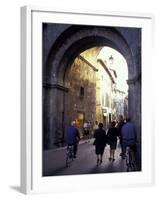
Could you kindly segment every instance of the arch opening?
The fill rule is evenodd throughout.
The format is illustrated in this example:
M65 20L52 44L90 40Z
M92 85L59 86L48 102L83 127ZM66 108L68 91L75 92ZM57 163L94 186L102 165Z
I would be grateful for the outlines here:
M63 102L64 126L64 130L66 130L66 127L70 124L71 120L75 120L80 131L81 137L82 138L84 137L83 132L83 125L85 121L89 121L93 129L95 121L102 122L104 125L105 130L107 130L111 121L113 120L118 121L122 114L123 118L127 118L128 114L128 87L126 81L128 77L128 72L126 60L124 58L120 53L113 49L109 47L98 46L90 48L80 53L69 66L65 72L64 79L64 85L68 88L68 92L64 94ZM113 63L110 62L111 55L113 58Z

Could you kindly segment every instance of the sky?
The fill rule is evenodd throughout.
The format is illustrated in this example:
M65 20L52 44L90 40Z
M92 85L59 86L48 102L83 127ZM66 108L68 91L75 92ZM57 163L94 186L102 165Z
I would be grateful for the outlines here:
M117 89L121 90L122 91L127 92L128 88L128 86L126 82L127 79L128 81L128 69L127 64L125 59L119 52L112 48L108 47L103 47L98 56L98 58L103 59L103 61L106 61L108 67L113 69L116 70L117 76ZM109 58L111 55L114 58L113 63L110 63Z

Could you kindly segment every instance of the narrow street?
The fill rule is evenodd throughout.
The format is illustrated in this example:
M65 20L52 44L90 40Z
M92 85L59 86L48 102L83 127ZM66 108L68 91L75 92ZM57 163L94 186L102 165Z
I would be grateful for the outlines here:
M54 150L52 150L44 151L43 158L43 176L67 175L84 174L101 173L122 172L126 172L126 169L125 160L121 159L120 155L119 157L120 151L120 147L118 146L116 151L115 154L115 161L113 162L108 160L109 156L109 147L107 144L103 157L103 163L97 167L96 162L95 148L93 144L93 140L89 141L91 142L86 143L83 141L79 144L78 149L77 157L71 164L71 166L67 167L66 166L66 154L65 156L66 149L65 147Z

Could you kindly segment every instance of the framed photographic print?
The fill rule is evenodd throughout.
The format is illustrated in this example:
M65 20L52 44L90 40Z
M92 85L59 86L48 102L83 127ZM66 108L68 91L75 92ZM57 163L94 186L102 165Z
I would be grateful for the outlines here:
M153 70L152 57L152 35L153 17L148 14L138 14L101 12L53 10L26 6L21 8L21 124L21 190L25 193L48 192L69 191L76 191L88 189L113 187L149 185L153 183L153 145L152 108L150 104L152 96L151 81L151 70Z

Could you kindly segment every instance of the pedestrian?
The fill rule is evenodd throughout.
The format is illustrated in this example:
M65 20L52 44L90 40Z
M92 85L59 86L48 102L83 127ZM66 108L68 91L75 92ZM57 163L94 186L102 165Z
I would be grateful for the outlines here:
M85 121L83 126L84 134L84 140L85 138L87 143L89 139L89 133L90 135L89 130L89 123L86 121Z
M133 148L135 152L136 144L137 140L136 129L133 123L132 123L130 118L128 118L126 123L127 124L123 125L121 132L122 133L123 147L123 158L125 158L126 148L128 146L134 147Z
M88 142L90 142L92 130L92 122L90 121L88 121L88 131L89 129L88 138Z
M107 140L109 141L110 149L110 153L109 160L115 161L115 152L117 144L117 140L118 134L119 136L118 129L114 126L116 126L116 122L114 121L111 122L111 126L108 130L107 135Z
M98 121L95 121L95 123L93 127L93 131L96 131L94 130L98 129Z
M97 166L100 162L100 164L102 163L102 159L104 151L106 144L106 133L104 129L103 130L103 125L104 124L100 123L99 122L98 129L95 130L94 135L95 140L94 141L95 148L95 152L97 156Z
M123 143L122 132L121 131L124 124L125 124L124 119L122 115L120 115L118 126L119 138L121 149L120 157L121 156L123 156Z
M71 146L73 145L74 158L76 158L77 151L78 147L78 144L80 139L80 135L78 130L76 126L76 122L74 121L72 121L70 126L67 127L66 136L66 138L67 146Z

